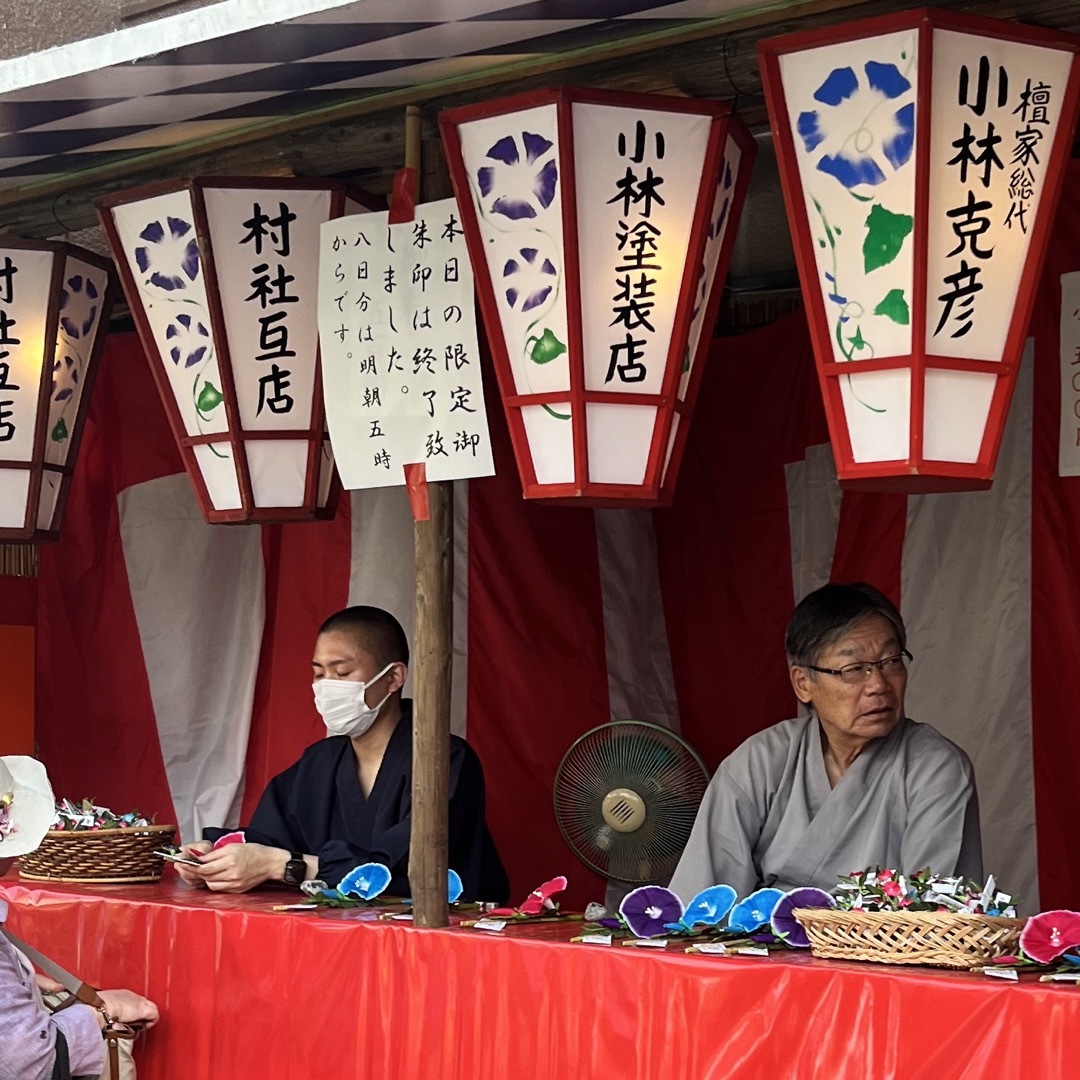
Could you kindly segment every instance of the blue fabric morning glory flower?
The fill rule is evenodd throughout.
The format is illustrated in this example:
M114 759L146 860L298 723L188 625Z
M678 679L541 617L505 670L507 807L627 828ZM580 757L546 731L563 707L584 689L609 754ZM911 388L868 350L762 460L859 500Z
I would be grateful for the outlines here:
M732 909L729 919L729 927L749 933L769 923L773 910L784 894L782 890L771 888L764 888L756 891L740 902Z
M458 873L452 869L448 869L448 903L454 903L459 899L463 891L463 883Z
M355 895L365 900L372 900L381 894L389 884L392 875L384 864L371 862L357 867L344 876L338 886L338 891L342 896Z
M736 891L730 885L720 884L703 890L693 897L679 922L667 925L670 930L690 930L696 925L714 926L719 924L731 909L737 897Z

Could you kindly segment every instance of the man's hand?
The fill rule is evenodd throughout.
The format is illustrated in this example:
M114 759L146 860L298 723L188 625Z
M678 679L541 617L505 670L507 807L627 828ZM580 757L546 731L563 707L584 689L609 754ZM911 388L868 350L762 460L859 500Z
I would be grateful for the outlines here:
M35 972L35 980L40 991L44 994L52 993L57 994L65 992L65 987L58 981L42 973Z
M193 868L180 863L173 863L181 879L187 884L195 886L206 884L203 875ZM183 853L202 856L211 851L213 846L210 841L197 841L183 846Z
M130 990L124 989L98 991L110 1019L127 1024L138 1023L153 1026L159 1019L158 1007L150 1000ZM98 1011L99 1022L103 1028L106 1020Z
M202 855L200 868L177 865L185 880L190 880L188 875L197 882L201 882L214 891L238 893L245 892L268 880L281 881L285 865L291 855L287 850L252 843L230 844Z

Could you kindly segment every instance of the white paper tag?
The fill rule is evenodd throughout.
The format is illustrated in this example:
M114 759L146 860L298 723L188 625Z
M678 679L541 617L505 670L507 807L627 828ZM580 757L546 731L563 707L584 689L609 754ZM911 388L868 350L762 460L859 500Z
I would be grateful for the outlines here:
M742 947L736 950L739 955L762 956L769 956L769 949L762 947Z
M594 933L586 934L581 937L581 943L588 944L611 946L612 938L610 934Z
M500 932L506 927L506 920L494 919L490 919L484 918L473 923L473 928L477 930L482 930L492 932Z
M668 943L666 939L650 938L634 939L633 944L637 946L660 948L666 948Z
M990 977L1002 979L1009 981L1018 981L1018 974L1016 970L1011 968L1001 968L983 967L983 974Z
M706 943L696 946L696 951L705 954L721 955L730 953L727 946L722 943L717 942L715 943Z
M274 910L279 911L308 911L317 910L320 905L312 903L295 903L297 904L277 905Z
M1041 977L1040 981L1045 982L1051 982L1070 983L1075 984L1080 983L1080 973L1075 974L1071 973L1056 973L1047 975Z
M388 916L389 921L413 921L413 914L409 913L396 913Z

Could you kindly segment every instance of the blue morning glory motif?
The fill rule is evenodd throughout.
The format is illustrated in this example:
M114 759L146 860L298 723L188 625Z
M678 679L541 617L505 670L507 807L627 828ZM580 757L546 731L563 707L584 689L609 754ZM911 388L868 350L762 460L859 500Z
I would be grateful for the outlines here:
M66 281L60 293L59 308L63 313L60 318L61 328L70 338L78 339L89 333L97 318L99 293L95 283L82 275L74 275Z
M451 868L448 871L448 903L454 903L459 899L463 891L463 883L458 873Z
M552 292L559 273L548 257L538 261L538 249L529 247L519 249L518 257L508 259L504 265L502 275L506 283L505 295L507 303L512 309L527 312L543 304Z
M372 862L360 865L352 870L342 878L337 890L343 896L355 895L364 900L372 900L381 894L390 883L391 877L389 869L384 864Z
M784 894L782 890L771 888L764 888L756 891L740 902L732 909L728 925L733 929L749 933L769 923L774 909Z
M728 885L720 884L706 889L694 896L688 905L681 919L675 923L668 924L667 929L674 930L690 930L696 925L717 926L729 912L737 897L736 891Z
M191 315L185 313L178 316L166 328L165 338L174 342L170 350L170 355L174 364L181 365L186 369L198 364L206 354L209 346L209 332L203 323L193 319Z
M195 280L199 272L199 250L197 238L193 235L187 236L192 230L192 225L178 217L166 216L167 229L160 221L151 221L138 236L147 243L135 249L135 260L142 273L151 272L147 282L167 291L182 289Z
M796 128L807 154L823 149L817 164L818 170L832 176L849 190L861 185L874 186L886 181L885 165L896 172L910 160L914 145L915 103L909 102L894 109L882 107L912 91L911 83L894 64L867 60L859 74L849 66L834 69L812 95L824 108L804 111L797 117Z
M498 140L487 152L486 158L499 164L483 166L476 171L479 190L485 201L494 196L486 208L488 212L498 214L514 221L536 218L539 211L547 209L554 199L558 177L558 169L553 153L553 144L541 135L523 131L519 137L508 135Z

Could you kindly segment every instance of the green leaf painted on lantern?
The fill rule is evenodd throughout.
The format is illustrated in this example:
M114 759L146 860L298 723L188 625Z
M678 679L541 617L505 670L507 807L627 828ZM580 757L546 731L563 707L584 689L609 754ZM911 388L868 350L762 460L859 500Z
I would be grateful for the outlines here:
M854 335L848 338L849 343L853 346L853 352L867 347L867 344L861 333L861 327L857 327Z
M886 295L874 309L874 314L884 316L901 325L908 325L910 321L910 310L902 289L892 289Z
M58 443L63 441L69 437L69 433L62 415L57 421L50 434L51 440Z
M879 204L875 204L871 209L865 223L867 233L863 243L864 268L866 273L889 264L897 257L907 236L911 233L913 226L913 219L910 215L896 214L886 209Z
M540 337L533 340L530 356L533 361L538 364L545 364L550 362L566 352L567 348L548 327Z
M197 399L197 408L204 413L208 413L221 404L223 400L223 396L219 390L209 381L205 381Z

